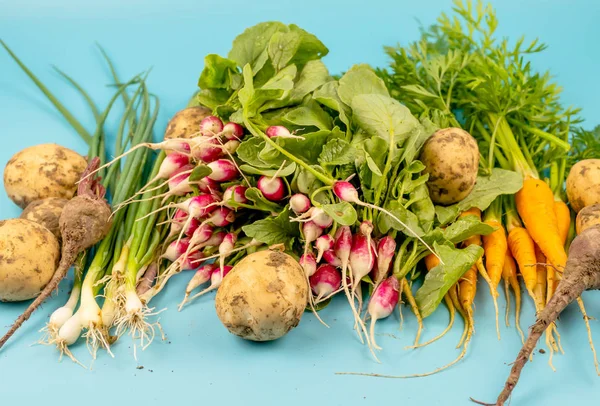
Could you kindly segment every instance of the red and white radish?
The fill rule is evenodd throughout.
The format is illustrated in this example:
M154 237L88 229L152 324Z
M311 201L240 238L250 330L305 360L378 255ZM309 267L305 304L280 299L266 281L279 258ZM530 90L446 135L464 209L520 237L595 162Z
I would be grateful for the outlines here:
M301 214L307 212L311 207L311 203L309 198L305 195L300 193L295 193L297 194L292 195L289 201L290 207L295 214Z
M223 123L218 117L214 116L208 116L203 119L200 123L199 130L202 135L207 137L217 135L223 131L224 127Z
M207 165L213 172L207 177L218 182L227 182L232 180L236 178L239 174L238 170L236 166L231 160L223 159L218 159L214 161L207 164Z
M368 307L368 312L371 318L370 329L370 337L371 343L374 348L380 350L381 348L376 343L374 331L376 321L387 317L391 315L399 301L399 282L395 276L390 276L377 286L373 292Z
M309 278L310 282L310 287L316 296L315 303L319 303L320 301L325 300L340 289L342 281L341 273L334 266L327 264L322 264L317 269L315 273Z
M330 250L334 249L334 244L335 242L332 236L328 234L324 234L317 238L315 242L315 246L317 250L317 254L316 263L320 262L324 252Z
M257 187L268 200L276 202L281 200L285 197L286 193L286 187L285 183L282 178L278 177L273 177L261 176L257 183Z
M304 254L300 257L299 262L308 277L312 276L316 271L317 267L317 261L313 253L309 252L309 253Z
M227 140L235 140L239 141L243 138L244 134L244 129L239 123L229 122L223 127L222 134Z
M189 297L193 290L205 283L209 281L213 272L218 268L216 264L208 264L203 266L202 266L197 270L192 278L189 282L186 288L185 295L183 301L179 304L178 310L180 311L187 302Z
M371 208L379 211L387 215L397 222L411 234L416 238L432 253L439 259L442 264L444 264L442 259L435 252L418 234L396 216L387 210L376 205L361 201L357 190L349 181L336 181L333 186L333 192L340 200L361 206Z

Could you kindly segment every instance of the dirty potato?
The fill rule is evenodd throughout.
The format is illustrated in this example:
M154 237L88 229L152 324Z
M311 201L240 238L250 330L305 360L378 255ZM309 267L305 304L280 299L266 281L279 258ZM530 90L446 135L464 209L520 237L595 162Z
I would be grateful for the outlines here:
M69 199L73 197L77 188L76 184L87 165L86 160L76 152L56 144L42 144L29 147L15 154L8 162L4 171L4 186L7 194L11 200L21 208L25 208L33 201L50 197Z
M56 237L46 228L32 221L23 219L12 219L0 221L0 301L8 302L29 300L36 297L48 283L53 275L60 259L60 248Z
M421 151L420 160L425 166L425 173L429 173L429 179L427 183L432 201L437 204L444 205L451 205L464 199L472 190L476 183L479 161L479 151L476 140L467 132L459 128L447 128L436 131L425 143Z
M218 290L216 297L216 308L219 319L231 333L248 340L259 341L265 341L274 340L281 337L297 326L307 305L308 293L308 284L302 267L290 256L282 252L270 250L265 250L251 254L238 263L226 276Z

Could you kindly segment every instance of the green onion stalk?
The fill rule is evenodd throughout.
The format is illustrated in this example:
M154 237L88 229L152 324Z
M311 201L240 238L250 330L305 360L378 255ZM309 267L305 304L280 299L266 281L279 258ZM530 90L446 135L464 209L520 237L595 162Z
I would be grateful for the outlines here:
M96 299L106 282L105 276L110 273L116 246L127 237L126 232L121 226L127 211L122 210L115 213L113 217L113 226L106 237L96 247L94 256L83 280L79 309L59 330L57 340L58 350L63 350L77 341L84 330L88 330L84 333L90 351L94 358L99 347L109 350L110 340L108 329L102 322L102 311ZM116 182L112 201L113 205L118 205L134 193L138 188L148 154L146 150L140 149L132 154L127 160ZM150 97L147 91L144 80L137 76L129 82L120 86L119 91L111 101L115 101L117 95L133 83L139 82L138 91L135 92L136 97L142 100L139 124L129 130L132 135L131 140L132 145L149 141L152 135L152 129L156 116L156 111L151 114ZM130 102L124 116L127 120L137 112L131 107L136 102ZM122 132L117 138L122 139ZM110 178L104 180L110 182Z
M81 253L75 262L74 281L72 289L66 304L53 312L48 323L42 330L46 333L40 342L44 344L56 344L62 354L69 356L72 360L77 361L68 349L68 345L76 341L80 332L77 328L64 329L61 337L60 330L66 325L74 325L77 319L91 319L95 317L91 311L84 318L80 315L87 313L78 311L78 318L73 317L81 296L83 302L80 309L95 309L92 305L88 306L87 303L95 302L95 296L99 291L98 286L92 284L96 275L106 267L106 260L111 258L103 254L112 241L112 234L105 239L90 265L91 273L84 279L85 267L93 248ZM54 106L71 126L89 146L87 158L100 157L102 164L106 159L104 124L117 98L121 96L126 106L124 118L128 118L130 123L135 123L135 112L126 91L128 86L139 81L139 76L124 84L120 84L117 74L108 55L100 48L111 70L114 81L120 86L103 112L100 111L90 96L80 84L60 69L53 67L63 78L80 93L93 114L96 124L95 132L91 134L60 101L11 50L1 39L0 44ZM104 177L103 184L110 194L117 190L117 179L121 174L120 167L114 166L105 178L105 172L100 172L100 176ZM126 137L123 143L124 124L121 124L117 138L116 152L121 153L130 137ZM133 98L135 99L143 87L141 85ZM89 295L89 290L95 294Z
M112 321L116 327L116 333L118 337L128 331L134 340L139 340L143 350L153 341L157 324L148 322L147 318L155 314L140 297L137 292L137 285L149 265L155 260L165 232L168 228L168 224L164 222L166 215L166 211L157 211L163 203L160 198L167 186L145 192L139 202L134 202L128 212L125 227L132 230L113 270L113 274L120 285L107 293L107 304L110 295L115 295L119 299L111 301L114 308L114 317ZM154 163L149 179L154 178L158 173L166 153L162 151Z

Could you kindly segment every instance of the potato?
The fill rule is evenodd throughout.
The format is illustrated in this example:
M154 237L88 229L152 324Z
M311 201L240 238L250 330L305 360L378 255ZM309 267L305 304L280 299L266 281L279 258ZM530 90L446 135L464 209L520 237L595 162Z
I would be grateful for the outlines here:
M46 228L32 221L23 219L12 219L0 221L0 301L10 302L28 300L37 296L52 278L60 258L60 248L56 237Z
M451 205L464 199L472 190L476 183L479 161L479 150L476 140L467 132L459 128L447 128L435 132L425 143L421 151L420 160L426 167L424 172L429 174L428 186L431 199L434 203L442 205Z
M566 190L569 202L572 208L575 212L579 212L584 207L600 203L600 159L585 159L572 166L566 181Z
M577 215L576 220L576 233L579 235L586 229L596 225L600 225L600 204L595 204L593 205L587 206L580 210Z
M15 154L7 163L4 173L4 187L10 199L21 208L25 208L33 201L50 197L69 199L73 197L77 188L76 184L87 165L86 160L76 152L55 144L42 144L29 147Z
M168 124L165 132L164 139L181 138L187 139L197 135L199 135L199 126L201 121L206 117L212 114L212 112L209 108L202 106L192 106L179 111L172 117Z
M242 260L227 274L218 290L216 297L216 311L220 320L231 333L248 340L259 341L265 341L274 340L281 337L298 325L306 307L308 298L308 284L302 267L290 256L281 252L269 250L264 250L249 255Z
M47 198L45 199L37 200L29 204L21 214L20 218L30 220L39 224L45 227L52 232L59 241L61 240L61 234L59 226L59 219L63 209L68 200L60 198Z

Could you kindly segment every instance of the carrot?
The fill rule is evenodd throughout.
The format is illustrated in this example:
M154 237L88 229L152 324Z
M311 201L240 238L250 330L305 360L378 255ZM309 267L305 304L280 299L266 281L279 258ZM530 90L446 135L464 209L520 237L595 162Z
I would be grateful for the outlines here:
M426 342L408 347L406 348L418 348L426 346L436 341L441 338L448 333L452 327L454 323L456 309L448 292L444 297L445 302L449 312L449 321L447 327L437 336L433 338ZM424 260L427 271L429 271L435 267L440 263L439 259L433 254L429 254Z
M509 224L509 231L507 240L509 249L511 255L516 261L521 274L523 277L526 289L536 304L536 310L538 310L538 302L535 297L534 291L537 281L535 265L536 261L534 243L526 229L518 226L512 228Z
M485 266L490 282L490 288L494 302L496 313L496 325L499 339L500 338L499 327L499 318L497 302L497 291L498 285L501 280L507 248L507 241L506 232L500 220L499 212L501 209L501 199L496 199L488 209L485 214L485 223L496 229L491 234L482 236L485 260Z
M561 200L554 200L554 209L557 220L557 228L563 247L565 246L568 236L571 223L571 216L569 207ZM546 302L548 302L556 290L557 287L560 280L560 275L558 275L556 269L552 266L547 266L547 291Z
M517 210L531 237L538 245L550 263L562 270L566 264L567 256L558 230L557 219L554 207L554 196L551 189L545 182L534 178L530 177L525 179L521 190L515 194L515 198Z
M554 200L554 211L556 216L557 222L557 229L563 245L565 244L568 236L571 223L571 215L570 210L566 203L561 200Z
M483 259L480 257L476 262L475 266L486 282L488 284L493 301L496 315L496 327L498 339L500 339L500 334L498 316L498 311L497 298L498 294L496 289L483 263ZM481 246L482 242L481 235L473 235L461 243L465 247L471 245L477 245ZM481 221L481 211L477 208L472 208L465 211L460 214L460 217L465 217L471 215L475 216Z
M524 344L524 335L520 325L521 292L519 283L517 277L517 267L515 261L508 250L506 251L502 275L505 283L505 289L507 306L506 313L506 325L509 326L509 318L508 318L510 302L509 295L509 285L511 286L515 295L515 324L522 341Z

